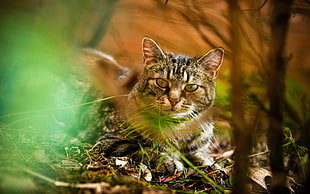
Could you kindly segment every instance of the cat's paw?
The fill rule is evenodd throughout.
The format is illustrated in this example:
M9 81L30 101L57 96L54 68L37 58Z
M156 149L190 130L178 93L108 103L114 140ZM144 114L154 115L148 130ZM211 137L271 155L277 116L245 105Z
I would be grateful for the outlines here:
M163 156L158 160L156 169L161 172L167 174L172 174L176 171L183 171L185 167L184 166L183 162L179 160L166 155L164 156Z

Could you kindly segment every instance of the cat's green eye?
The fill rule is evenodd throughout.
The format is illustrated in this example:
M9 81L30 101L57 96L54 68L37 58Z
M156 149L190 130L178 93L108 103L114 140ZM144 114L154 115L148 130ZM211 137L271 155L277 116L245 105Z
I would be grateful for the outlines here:
M184 89L186 92L193 92L197 90L199 86L195 84L189 84L185 86Z
M169 84L166 80L159 78L156 79L156 83L159 87L163 88L167 88L169 85Z

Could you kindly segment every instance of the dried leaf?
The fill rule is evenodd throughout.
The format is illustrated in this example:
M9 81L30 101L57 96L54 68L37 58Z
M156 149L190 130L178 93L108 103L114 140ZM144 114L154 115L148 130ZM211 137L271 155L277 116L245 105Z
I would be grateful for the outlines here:
M268 189L266 183L265 184L265 179L266 177L270 177L272 176L270 171L267 170L263 168L259 167L252 167L254 168L249 168L250 176L248 177L263 188L267 190Z
M272 177L272 173L270 171L260 167L251 167L253 168L249 168L250 176L248 177L263 188L267 190L268 190L266 183L266 181L268 177L270 178ZM290 189L293 193L294 191L290 183L291 182L295 184L296 184L295 180L291 177L287 176L287 180L286 187Z
M152 180L152 176L151 172L147 167L146 165L142 164L140 164L140 171L143 176L143 178L147 181L151 181Z
M183 171L178 171L180 172L175 172L174 175L162 178L161 180L160 178L160 182L170 182L175 180L180 177L183 173Z
M142 177L147 181L151 181L152 179L152 175L150 170L148 169L145 170L145 175Z
M114 164L117 166L124 167L128 162L128 158L126 157L113 157Z
M104 169L106 167L100 162L92 162L92 163L87 165L86 168L88 170L90 170L95 171Z
M229 158L234 154L234 150L230 150L228 151L227 151L223 153L217 155L216 157L216 161L220 160L224 160Z

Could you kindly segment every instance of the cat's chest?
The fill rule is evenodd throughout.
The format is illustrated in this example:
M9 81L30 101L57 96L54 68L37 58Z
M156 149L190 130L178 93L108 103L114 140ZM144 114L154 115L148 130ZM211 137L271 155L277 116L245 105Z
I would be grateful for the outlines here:
M202 123L198 123L200 124L194 128L189 128L195 126L186 126L186 124L182 124L185 129L185 130L189 130L186 135L181 135L170 139L171 143L173 143L180 150L186 152L194 152L198 150L204 149L210 145L214 136L214 135L213 131L214 127L212 122L206 122Z

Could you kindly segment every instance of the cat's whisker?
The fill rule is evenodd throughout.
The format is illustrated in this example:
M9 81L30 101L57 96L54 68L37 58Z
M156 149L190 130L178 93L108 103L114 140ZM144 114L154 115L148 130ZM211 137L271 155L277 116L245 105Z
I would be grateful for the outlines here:
M199 116L197 112L193 110L192 109L189 113L189 115L190 115L192 119L198 120L199 118Z

